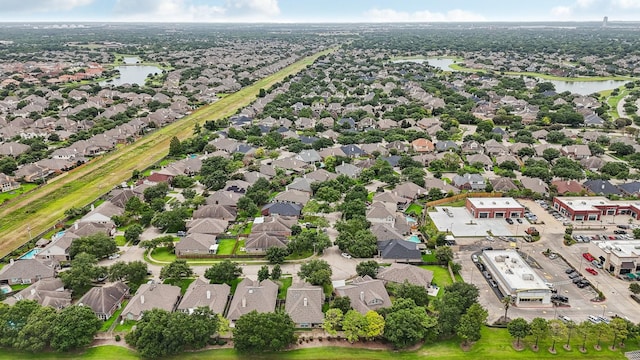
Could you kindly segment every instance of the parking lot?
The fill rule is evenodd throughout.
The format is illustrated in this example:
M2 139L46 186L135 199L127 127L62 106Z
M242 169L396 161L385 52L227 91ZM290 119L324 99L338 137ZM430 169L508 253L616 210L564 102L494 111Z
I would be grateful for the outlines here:
M558 294L569 298L568 306L545 308L522 308L510 307L509 318L521 317L530 320L536 317L543 317L548 319L566 316L577 322L587 320L589 315L610 317L616 315L625 317L634 322L640 322L639 305L631 299L628 287L630 282L618 279L599 269L581 255L589 250L583 241L568 247L563 244L566 219L557 219L534 201L518 200L538 217L538 224L534 225L540 231L541 239L534 243L528 243L519 239L516 245L525 258L528 257L540 266L533 270L558 290ZM458 240L460 250L455 259L463 265L462 275L465 281L473 283L480 289L480 302L489 312L489 321L493 322L505 313L498 295L471 259L472 254L487 246L507 248L509 244L499 241L489 242L483 237ZM597 234L615 235L613 231L618 229L617 225L628 224L628 217L618 216L614 219L604 219L602 227L598 224L594 224L591 229L576 230L576 234L592 237ZM576 286L565 272L569 268L573 268L592 284L581 289ZM606 299L602 302L590 301L597 296L596 288L604 293ZM552 259L544 256L543 252L548 249L560 255ZM588 274L585 267L590 267L597 271L598 275Z
M531 225L527 219L510 219L514 222L511 224L504 219L481 219L472 217L466 208L462 207L435 207L436 211L428 213L437 229L442 232L452 232L454 236L461 237L484 237L490 233L494 236L504 236L508 237L515 236L523 236L527 228Z

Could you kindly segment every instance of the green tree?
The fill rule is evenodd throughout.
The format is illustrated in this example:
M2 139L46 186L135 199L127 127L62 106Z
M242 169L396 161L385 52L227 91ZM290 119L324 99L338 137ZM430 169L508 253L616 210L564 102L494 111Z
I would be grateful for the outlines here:
M153 217L152 224L160 229L160 230L173 233L186 230L186 224L185 219L189 218L189 214L185 208L180 207L169 211L162 211L158 213Z
M417 306L427 307L429 299L428 298L428 293L425 287L418 285L414 285L405 280L403 283L395 287L395 296L398 298L410 299L414 301Z
M30 316L40 307L36 301L28 300L21 300L12 306L8 306L0 302L0 345L4 347L17 347L20 338L19 334L28 323Z
M586 351L586 344L587 338L593 334L595 330L595 328L594 324L590 321L583 321L576 327L577 333L578 336L582 337L582 340L581 351L584 352Z
M597 343L594 347L598 350L601 348L600 343L603 336L606 337L610 336L612 332L610 325L604 322L600 322L600 323L595 324L595 331L594 331L597 335Z
M629 290L634 294L640 294L640 284L636 283L638 282L634 282L629 285Z
M340 309L343 314L345 314L350 310L352 309L351 305L350 298L345 296L344 297L338 296L336 296L330 305L330 308L335 309Z
M60 277L66 288L71 289L75 296L77 297L86 292L91 287L93 280L97 278L102 270L96 266L97 262L93 255L85 253L78 253L71 262L71 269L60 273Z
M182 155L184 151L182 144L178 138L174 136L170 141L169 152L169 156L174 156L174 157Z
M567 333L567 326L561 321L557 319L553 319L548 321L549 336L551 336L552 342L551 352L555 352L555 345L557 341L561 341L566 337Z
M352 343L357 341L361 338L365 338L367 327L367 321L364 315L355 310L349 310L344 316L342 323L342 328L344 332L346 339Z
M73 305L62 310L56 318L56 322L52 324L53 330L53 335L51 339L51 347L58 351L67 351L84 347L90 345L93 341L94 337L100 328L102 323L95 315L93 311L89 307Z
M456 334L462 339L464 344L468 344L470 342L474 342L479 340L481 336L481 330L488 316L488 312L478 303L475 303L469 307L465 314L461 316L459 324L456 327Z
M356 271L358 275L359 276L369 276L372 278L376 278L377 273L380 266L375 260L370 260L366 261L363 261L356 265Z
M250 197L244 196L239 199L238 198L237 208L240 213L245 217L252 217L256 215L260 210Z
M264 280L269 279L270 274L269 273L269 269L267 265L262 265L257 274L258 278L258 282L259 280L260 282Z
M57 322L58 312L50 306L42 306L34 310L29 316L28 320L15 339L14 347L15 347L21 350L32 352L39 352L49 346L53 335L54 325Z
M117 247L114 239L103 233L95 233L95 234L75 239L71 244L69 250L69 254L72 259L78 254L82 252L93 255L96 259L100 259L109 256L117 251Z
M275 264L280 264L284 263L285 258L289 255L289 251L285 248L282 248L273 246L273 247L268 248L266 251L266 258L270 263Z
M271 272L271 279L275 281L275 280L279 280L281 278L282 272L281 268L279 264L276 264L273 268Z
M530 326L530 334L535 338L535 342L534 349L538 349L538 344L540 339L544 339L549 335L548 323L546 319L537 317L531 321Z
M138 224L132 224L125 230L124 235L125 239L133 244L137 244L139 240L140 235L142 234L144 230L142 226Z
M146 263L142 261L124 262L120 261L111 265L108 270L108 276L110 281L114 281L123 280L134 286L142 284L148 275L148 268Z
M542 157L546 160L550 162L555 159L559 157L561 155L560 151L554 148L548 148L543 151L543 155Z
M453 334L459 322L461 317L477 300L479 293L478 288L471 284L456 282L444 288L443 295L435 301L435 308L438 314L438 321L439 331L443 336L448 336Z
M224 283L229 284L234 280L239 277L242 273L242 268L238 264L227 259L223 261L213 265L205 271L204 277L210 280L211 283L216 284L220 284Z
M234 348L241 353L261 353L267 351L277 351L282 350L297 340L294 334L295 325L287 313L282 312L268 313L260 313L253 311L243 315L236 321L234 331L233 329Z
M501 300L501 302L505 311L504 314L503 318L504 322L508 322L508 311L514 300L511 295L505 295Z
M301 266L298 275L301 279L305 280L313 285L322 285L329 284L331 280L332 271L330 266L325 260L313 259L306 263Z
M627 337L629 333L626 320L621 318L617 317L610 322L609 326L613 335L613 339L611 348L614 349L619 345L618 340L620 343L624 343L624 341Z
M385 322L384 318L379 314L373 310L369 310L364 316L366 324L364 335L365 338L370 341L379 337L383 334L384 330Z
M193 270L188 264L186 260L182 259L176 259L171 263L163 267L160 272L160 277L163 279L168 279L179 280L193 276Z
M521 318L516 318L508 323L507 328L511 336L517 339L516 347L520 347L520 340L529 334L530 328L529 323L525 319Z
M144 189L143 194L144 198L147 203L151 203L152 200L157 199L164 199L166 196L169 190L168 184L164 183L160 183L158 184Z
M450 246L439 246L435 251L435 256L438 260L440 263L447 264L452 260L453 260L453 252Z
M326 331L331 335L337 335L337 329L341 326L343 317L343 311L337 308L332 308L326 311L322 327Z
M415 302L409 299L397 299L385 317L385 322L384 337L389 341L397 348L403 348L414 345L419 341L425 339L430 332L436 327L437 321L435 318L428 316L424 308L415 305Z

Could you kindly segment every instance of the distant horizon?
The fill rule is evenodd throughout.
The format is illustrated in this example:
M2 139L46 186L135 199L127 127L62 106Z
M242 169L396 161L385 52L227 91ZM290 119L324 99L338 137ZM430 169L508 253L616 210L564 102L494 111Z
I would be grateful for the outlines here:
M555 22L600 22L606 15L610 22L640 22L640 0L539 0L535 2L506 2L502 0L487 0L480 2L469 0L452 0L437 3L413 0L304 0L89 0L0 0L2 7L0 22L22 23L61 22L105 22L126 23L133 22L174 23L434 23Z
M255 24L273 25L282 24L372 24L376 25L393 24L406 24L410 25L431 24L527 24L540 23L544 24L589 23L603 24L603 19L598 20L524 20L520 21L516 20L494 20L472 21L426 21L422 22L416 21L397 21L381 22L360 20L346 21L244 21L162 21L135 21L113 20L89 20L85 21L79 20L38 20L20 21L0 20L0 24L30 24L35 23L40 24L44 23L53 24L99 24L103 23L116 24L246 24L244 25ZM636 20L613 20L609 19L607 23L640 23L640 19Z

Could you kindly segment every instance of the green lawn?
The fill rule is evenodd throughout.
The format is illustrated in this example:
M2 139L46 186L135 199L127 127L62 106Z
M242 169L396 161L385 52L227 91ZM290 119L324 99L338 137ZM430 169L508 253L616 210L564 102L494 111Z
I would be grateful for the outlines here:
M219 255L229 255L233 254L233 251L237 240L233 239L223 239L218 242L219 245L217 253Z
M292 277L282 277L279 281L281 284L279 288L278 297L278 299L284 299L286 298L287 290L292 284Z
M240 278L237 278L232 281L231 282L230 287L231 285L231 294L234 294L236 289L238 285L243 279L243 278L238 277Z
M245 248L246 240L243 239L238 241L238 245L236 249L236 255L242 255L247 254ZM244 251L240 249L245 249Z
M166 247L158 247L153 250L151 254L152 258L158 261L168 262L172 262L176 259L176 255Z
M432 271L434 275L432 282L441 288L442 288L453 283L453 280L452 280L448 270L446 267L437 265L422 265L421 268L426 269Z
M11 285L12 292L13 291L19 291L24 289L30 286L32 284L18 284L14 285Z
M123 324L118 323L115 328L114 331L115 332L130 332L133 326L136 325L137 321L131 320L125 320Z
M422 256L422 260L425 262L436 262L438 261L435 255L435 252L432 251L430 254L423 254Z
M422 213L423 207L417 204L413 203L406 209L405 213L410 214L414 214L419 215Z
M166 279L162 282L165 284L173 285L178 286L181 288L181 294L184 295L187 289L192 282L195 281L195 278L186 278L178 280L174 279Z
M100 330L100 331L104 332L108 330L111 326L119 317L123 309L124 309L128 302L128 300L124 300L120 307L108 320L104 322Z
M122 235L118 235L116 236L115 237L115 241L117 246L122 246L126 245L127 241L125 237Z
M512 347L512 340L506 329L490 328L484 327L482 331L482 338L467 351L461 350L459 339L454 339L425 345L415 351L395 351L371 350L347 347L324 347L310 348L274 353L261 353L257 355L241 355L232 349L220 349L196 352L186 352L167 359L193 360L218 359L225 360L248 359L278 360L283 359L308 360L335 359L372 360L390 360L397 359L402 360L425 359L535 359L539 358L572 359L625 359L624 352L638 349L638 345L629 342L623 350L612 351L608 349L608 342L603 342L603 351L594 351L593 343L587 342L587 353L583 354L578 351L581 341L577 336L572 338L572 351L565 351L562 346L563 342L556 343L556 356L547 351L552 342L548 340L539 342L540 348L539 352L533 352L529 346L532 342L524 342L528 346L522 351L515 351ZM103 346L89 349L83 353L71 353L67 354L53 353L35 354L10 351L0 351L0 360L11 359L117 359L140 359L134 352L117 346Z
M291 254L289 255L284 259L289 260L297 260L309 258L313 253L313 251L306 251L308 252L303 252L299 254Z
M0 204L7 200L12 199L21 195L37 187L37 185L35 184L30 183L26 183L21 185L18 189L11 191L0 193Z

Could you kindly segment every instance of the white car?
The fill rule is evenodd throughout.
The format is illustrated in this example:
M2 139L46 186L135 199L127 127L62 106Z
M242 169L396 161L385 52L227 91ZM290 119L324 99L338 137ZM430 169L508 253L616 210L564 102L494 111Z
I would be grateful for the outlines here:
M111 255L107 258L111 260L116 259L120 257L120 254L118 253L116 253Z
M475 263L477 263L479 260L477 255L473 254L472 257L472 261Z
M342 253L341 256L348 259L351 259L352 257L350 254L346 253Z

